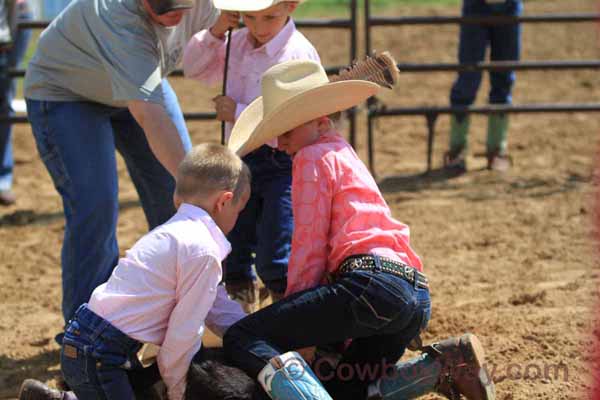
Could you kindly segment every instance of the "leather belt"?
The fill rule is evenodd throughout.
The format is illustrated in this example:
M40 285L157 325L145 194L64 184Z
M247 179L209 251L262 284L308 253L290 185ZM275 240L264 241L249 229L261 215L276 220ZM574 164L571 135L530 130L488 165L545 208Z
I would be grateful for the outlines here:
M399 276L415 286L417 288L429 289L428 280L424 274L412 267L404 263L381 256L369 254L357 254L346 258L340 265L337 275L357 270L378 271L389 273Z

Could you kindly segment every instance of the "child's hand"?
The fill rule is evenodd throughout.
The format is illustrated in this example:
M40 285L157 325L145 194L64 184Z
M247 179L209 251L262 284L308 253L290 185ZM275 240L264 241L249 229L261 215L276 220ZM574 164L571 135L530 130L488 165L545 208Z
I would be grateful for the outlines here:
M231 11L222 11L217 21L210 29L211 34L217 38L224 39L225 33L230 28L237 28L239 25L240 13Z
M235 122L235 115L236 105L235 101L231 98L227 96L217 96L212 99L215 104L215 108L217 115L217 120L228 122Z

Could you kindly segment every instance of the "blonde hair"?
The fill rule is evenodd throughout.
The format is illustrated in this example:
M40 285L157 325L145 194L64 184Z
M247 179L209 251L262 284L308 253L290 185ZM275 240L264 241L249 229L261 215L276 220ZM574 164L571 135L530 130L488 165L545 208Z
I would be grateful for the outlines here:
M175 192L179 197L185 200L207 196L217 191L224 190L233 192L233 201L237 202L251 182L251 173L246 164L231 150L219 144L206 143L195 146L187 154L178 167Z

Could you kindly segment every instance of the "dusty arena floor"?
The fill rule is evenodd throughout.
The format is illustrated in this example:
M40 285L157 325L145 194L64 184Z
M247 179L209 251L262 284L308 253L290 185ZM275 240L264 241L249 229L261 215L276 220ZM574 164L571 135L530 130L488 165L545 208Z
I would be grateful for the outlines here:
M421 255L432 284L433 316L425 338L427 342L468 331L478 334L487 349L488 369L497 384L498 399L578 399L589 386L588 370L592 369L593 313L599 274L592 233L594 183L592 170L600 125L596 113L570 114L519 114L511 116L509 146L515 166L505 175L486 171L483 158L469 158L470 173L455 179L417 178L425 167L426 130L424 117L400 117L380 119L376 124L376 168L381 188L396 217L411 226L413 248ZM60 250L64 225L60 200L37 154L28 125L18 125L15 130L16 183L17 206L0 209L0 399L14 398L22 380L32 376L54 385L59 374L58 349L52 338L61 329ZM592 23L574 24L525 24L523 35L523 60L599 59L596 27ZM598 101L600 82L598 71L573 71L519 72L514 95L514 103L578 103ZM455 62L457 27L445 26L378 28L373 32L376 50L389 49L400 62ZM403 74L398 89L381 97L389 105L445 105L453 78L453 73ZM147 228L133 188L119 159L121 208L118 230L121 250L128 248ZM347 43L340 39L340 31L307 31L327 65L347 62ZM217 90L207 90L193 81L172 80L186 111L209 111L209 99ZM595 0L526 1L526 14L597 11ZM219 125L213 122L193 122L189 126L194 143L219 140ZM447 140L448 116L441 116L438 123L433 167L439 168ZM471 134L471 153L483 152L485 141L485 117L474 116ZM398 8L396 15L456 15L458 10L452 7ZM359 121L359 155L366 156L364 115ZM478 105L486 102L487 81L478 95Z

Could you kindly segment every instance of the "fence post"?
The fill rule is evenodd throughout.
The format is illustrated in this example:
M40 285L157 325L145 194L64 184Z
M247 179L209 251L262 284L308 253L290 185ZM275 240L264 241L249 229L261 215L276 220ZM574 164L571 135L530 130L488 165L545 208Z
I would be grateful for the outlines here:
M351 27L350 40L350 64L357 58L357 32L358 28L357 7L357 0L351 0L350 3ZM356 148L356 106L348 110L349 126L349 137L350 145L354 148Z
M434 140L435 130L435 124L437 120L438 116L438 112L430 112L425 115L426 119L428 132L427 164L427 169L426 174L430 173L432 168L432 156Z

